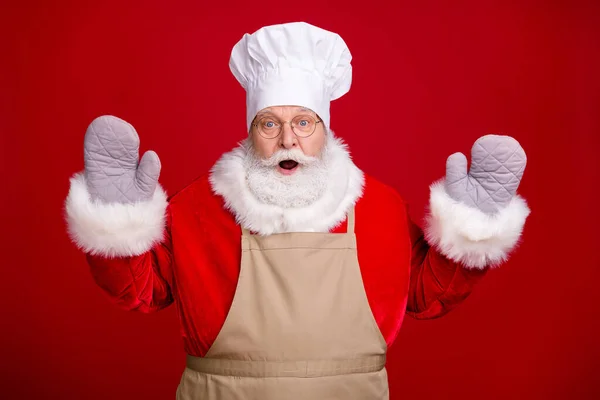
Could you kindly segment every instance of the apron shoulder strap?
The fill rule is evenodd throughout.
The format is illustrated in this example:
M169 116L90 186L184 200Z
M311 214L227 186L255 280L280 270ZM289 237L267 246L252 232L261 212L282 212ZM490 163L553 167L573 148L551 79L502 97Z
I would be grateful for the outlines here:
M355 208L353 205L348 212L347 217L347 233L354 233L355 221Z

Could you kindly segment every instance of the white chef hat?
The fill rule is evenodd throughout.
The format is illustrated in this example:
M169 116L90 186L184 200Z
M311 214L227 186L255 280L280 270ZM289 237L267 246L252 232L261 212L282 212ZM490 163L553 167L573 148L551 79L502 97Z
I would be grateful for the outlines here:
M247 124L248 130L258 111L271 106L297 105L311 109L320 116L328 129L330 123L329 104L349 91L352 79L351 54L343 39L337 34L303 22L295 22L264 27L251 34L245 34L232 50L229 66L233 74L246 91Z

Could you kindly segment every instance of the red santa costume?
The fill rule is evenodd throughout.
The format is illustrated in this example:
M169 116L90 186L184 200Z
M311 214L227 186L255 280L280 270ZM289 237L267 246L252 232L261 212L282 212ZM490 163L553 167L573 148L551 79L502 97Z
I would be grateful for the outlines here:
M276 236L292 232L341 234L353 230L358 263L370 311L387 347L394 342L406 314L417 319L429 319L442 316L463 301L490 267L502 263L517 244L529 209L521 197L515 196L509 205L493 217L454 200L446 193L442 180L430 186L430 208L423 230L410 219L405 202L394 189L363 173L353 162L345 145L329 131L330 165L326 193L315 201L302 207L287 209L260 201L247 186L245 160L248 147L239 146L222 156L208 173L199 177L180 191L168 196L159 185L152 198L145 202L109 204L91 201L84 173L73 176L66 206L69 232L75 243L85 251L95 281L120 308L151 313L175 304L180 321L185 353L193 357L204 358L215 342L230 313L239 282L245 229L258 236ZM230 398L210 392L204 387L206 398ZM249 99L249 122L261 105L251 107ZM253 398L240 388L235 398ZM352 209L354 217L350 228L348 215ZM292 104L310 105L300 99ZM291 104L284 100L278 99L276 104ZM372 398L388 398L379 393Z

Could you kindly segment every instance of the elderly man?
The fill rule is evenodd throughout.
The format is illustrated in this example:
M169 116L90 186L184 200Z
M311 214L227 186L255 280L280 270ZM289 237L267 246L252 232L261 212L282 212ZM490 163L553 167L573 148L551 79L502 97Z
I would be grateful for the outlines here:
M305 23L292 23L265 27L241 39L231 51L230 69L246 91L248 139L218 160L211 171L169 198L158 183L160 164L157 154L149 151L138 161L139 138L131 125L115 117L103 116L91 122L85 137L85 172L73 176L66 206L68 229L73 240L86 254L95 280L121 308L151 313L176 303L188 362L177 391L177 399L388 399L385 351L397 336L405 313L419 319L440 317L466 298L489 267L501 264L516 245L529 212L526 202L515 193L527 161L521 146L511 137L490 135L480 138L473 147L470 171L465 156L457 153L448 158L446 178L431 185L430 209L424 232L409 219L405 202L393 189L362 172L353 162L346 147L330 128L329 103L349 91L351 80L351 54L340 36Z

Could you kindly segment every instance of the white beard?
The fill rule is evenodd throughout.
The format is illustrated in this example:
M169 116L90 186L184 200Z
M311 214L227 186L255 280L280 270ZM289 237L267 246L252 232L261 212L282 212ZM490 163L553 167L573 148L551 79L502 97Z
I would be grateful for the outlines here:
M257 154L249 139L244 144L247 148L244 164L246 171L246 178L249 189L255 195L257 199L263 203L280 207L286 209L304 207L312 204L321 197L327 191L331 156L328 150L327 140L320 155L313 157L307 156L299 149L285 149L279 150L267 159L262 158ZM300 163L292 175L284 175L277 170L278 163L285 160L293 160Z
M311 158L304 159L300 154L281 154L269 160L261 160L254 154L248 154L253 151L247 141L221 156L211 169L209 179L213 192L224 199L225 207L233 213L237 221L242 227L262 235L268 235L287 232L327 232L345 220L346 214L362 194L364 179L362 171L354 165L344 143L329 131L326 145L321 155L315 160ZM286 176L279 173L272 164L290 158L304 162L292 175Z

